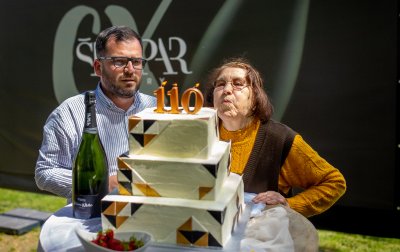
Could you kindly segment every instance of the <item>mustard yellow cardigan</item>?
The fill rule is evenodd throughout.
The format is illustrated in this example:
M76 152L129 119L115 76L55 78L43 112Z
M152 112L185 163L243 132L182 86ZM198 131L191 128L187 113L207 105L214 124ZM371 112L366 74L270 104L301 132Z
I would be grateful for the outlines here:
M300 135L296 135L288 155L281 169L279 177L279 190L287 194L291 188L301 188L305 190L300 193L287 199L289 206L296 211L307 217L321 213L333 205L346 191L346 183L344 178L340 171L332 166L308 145ZM232 156L231 171L240 174L242 174L246 165L255 141L260 122L259 120L254 120L248 126L243 129L236 131L227 131L221 124L219 128L221 140L232 140L231 152Z

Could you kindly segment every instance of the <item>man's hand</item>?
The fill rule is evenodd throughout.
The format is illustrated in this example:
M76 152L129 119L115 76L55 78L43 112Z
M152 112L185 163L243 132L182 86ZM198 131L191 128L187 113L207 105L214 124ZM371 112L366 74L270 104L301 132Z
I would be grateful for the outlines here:
M109 176L109 191L110 193L113 189L118 188L118 184L117 175L111 175L113 176Z

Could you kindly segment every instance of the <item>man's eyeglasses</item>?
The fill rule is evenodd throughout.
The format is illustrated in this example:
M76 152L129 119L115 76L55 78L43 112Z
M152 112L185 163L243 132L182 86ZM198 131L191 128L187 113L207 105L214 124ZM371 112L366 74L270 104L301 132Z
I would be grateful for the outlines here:
M241 91L241 90L250 85L247 85L245 80L241 79L235 79L231 81L219 80L217 80L214 82L214 86L215 90L219 91L220 90L224 89L224 88L228 83L232 85L233 90L237 91Z
M131 62L134 69L141 70L143 69L147 61L148 60L146 60L142 58L121 57L100 57L97 59L102 60L111 60L113 64L116 68L125 68L128 64L128 62Z

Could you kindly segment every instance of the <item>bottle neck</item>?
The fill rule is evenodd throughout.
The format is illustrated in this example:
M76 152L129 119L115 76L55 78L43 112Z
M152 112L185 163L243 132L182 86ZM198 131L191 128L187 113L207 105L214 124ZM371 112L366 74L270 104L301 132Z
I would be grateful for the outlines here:
M96 114L95 104L87 104L86 107L85 117L84 132L91 133L97 133L97 129Z

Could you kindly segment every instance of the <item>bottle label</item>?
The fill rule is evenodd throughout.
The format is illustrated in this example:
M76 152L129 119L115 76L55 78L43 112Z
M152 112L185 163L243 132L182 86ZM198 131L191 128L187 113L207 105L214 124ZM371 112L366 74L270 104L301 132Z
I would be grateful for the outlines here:
M95 127L91 128L84 128L83 132L86 133L93 134L97 134L98 132L97 128Z
M97 212L99 212L94 208L99 207L97 203L96 205L96 200L98 200L98 195L78 195L75 200L73 208L74 217L81 219L88 219L94 217L98 217L96 213Z

